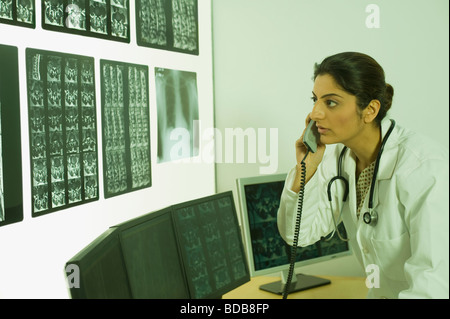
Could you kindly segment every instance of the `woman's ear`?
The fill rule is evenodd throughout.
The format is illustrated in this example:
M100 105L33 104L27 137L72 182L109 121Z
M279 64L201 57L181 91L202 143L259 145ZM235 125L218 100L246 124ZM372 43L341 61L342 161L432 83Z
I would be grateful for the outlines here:
M377 116L379 112L381 105L380 101L375 99L373 100L371 100L367 107L364 109L363 114L364 122L367 124L373 122Z

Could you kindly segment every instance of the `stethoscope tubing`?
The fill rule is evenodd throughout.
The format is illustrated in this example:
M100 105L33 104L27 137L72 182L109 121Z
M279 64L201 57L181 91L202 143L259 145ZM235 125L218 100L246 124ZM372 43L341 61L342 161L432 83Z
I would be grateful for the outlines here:
M382 140L380 148L378 152L373 175L370 188L369 197L368 212L364 213L363 219L366 224L371 224L375 227L378 217L376 212L372 212L373 207L373 203L374 189L377 176L381 159L382 154L386 143L396 124L394 120L390 118L391 124L388 130ZM349 191L349 184L347 179L343 176L341 171L342 167L343 158L347 150L347 146L344 146L339 156L338 163L338 175L332 178L329 182L327 188L327 193L328 199L330 203L332 202L331 189L333 183L337 180L343 181L344 185L344 190L343 201L345 202L347 199ZM339 217L337 224L334 220L334 215L333 219L335 226L339 223Z

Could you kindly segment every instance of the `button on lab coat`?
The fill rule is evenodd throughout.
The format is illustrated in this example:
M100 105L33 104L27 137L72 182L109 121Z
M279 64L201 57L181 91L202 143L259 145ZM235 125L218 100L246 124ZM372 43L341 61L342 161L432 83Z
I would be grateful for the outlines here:
M424 137L402 128L397 124L388 139L381 157L374 193L373 206L379 218L376 226L368 225L363 222L362 215L368 210L369 190L365 198L360 218L357 218L356 189L355 171L356 167L356 159L352 151L347 150L342 163L342 175L349 181L349 193L347 201L342 202L344 187L340 181L335 181L331 188L333 214L337 221L338 213L342 211L342 219L354 253L368 275L366 282L369 288L368 298L449 298L449 158L447 149ZM343 144L327 145L323 159L316 172L305 187L299 242L300 247L310 245L335 230L327 194L327 185L331 178L337 175L337 163ZM281 198L278 214L278 225L280 233L287 243L292 244L297 210L298 194L290 190L295 176L295 167L288 174ZM386 118L381 124L383 137L390 125L390 121Z

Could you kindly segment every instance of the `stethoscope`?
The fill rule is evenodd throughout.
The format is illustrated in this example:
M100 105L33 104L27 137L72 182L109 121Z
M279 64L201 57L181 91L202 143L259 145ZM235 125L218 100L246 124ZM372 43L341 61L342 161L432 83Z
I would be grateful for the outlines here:
M373 200L374 190L377 174L382 153L385 145L389 137L395 126L395 121L391 119L391 124L389 129L385 135L383 139L377 156L373 174L370 188L368 210L363 215L363 220L366 225L376 226L378 220L378 216L377 212L373 210ZM348 241L348 239L343 238L339 231L337 227L341 218L342 212L342 208L336 221L333 214L332 198L331 193L331 188L333 183L338 180L342 181L344 185L344 190L343 201L345 202L347 199L349 191L349 184L347 179L342 176L341 170L343 158L347 149L345 145L340 154L338 161L338 174L329 181L327 189L328 200L330 204L330 207L333 221L335 228L333 232L327 240L331 239L336 231L341 240Z

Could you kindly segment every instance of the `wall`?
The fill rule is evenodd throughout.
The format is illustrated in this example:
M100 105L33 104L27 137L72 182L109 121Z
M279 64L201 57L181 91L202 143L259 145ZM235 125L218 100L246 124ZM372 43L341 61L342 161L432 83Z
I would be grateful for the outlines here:
M310 1L302 0L213 0L213 39L215 107L215 124L218 131L225 132L226 128L239 128L255 133L256 139L263 138L263 134L257 135L258 129L266 129L266 143L269 143L269 128L275 128L271 136L278 141L271 150L274 169L270 169L270 173L286 173L295 163L294 143L303 131L305 118L312 108L311 99L313 65L329 55L343 51L362 51L372 56L384 67L387 82L391 83L395 90L394 102L389 115L400 124L436 139L448 148L449 144L449 117L448 94L449 79L448 0L422 0L372 1L350 0L339 1L329 0ZM235 189L236 178L260 175L262 167L267 167L262 158L253 163L247 159L240 164L235 158L233 163L223 162L217 164L217 190ZM306 273L345 275L360 275L364 273L351 257L304 268ZM379 11L379 28L368 28L378 21L370 19L372 12L365 9L371 4L377 4Z
M209 195L215 193L215 176L214 163L190 160L185 163L164 162L157 164L157 116L154 68L159 67L196 72L199 100L199 116L202 126L213 127L213 102L211 34L211 3L207 0L199 0L199 56L138 46L136 42L135 15L135 1L130 1L130 44L65 33L43 30L41 23L40 1L36 1L36 29L30 29L0 23L0 44L18 47L19 59L21 127L22 137L22 169L24 218L21 222L0 227L0 298L69 298L65 280L64 266L67 261L109 227L140 215L177 203ZM32 218L31 211L30 159L28 125L25 48L33 48L89 56L95 59L97 123L97 134L99 157L99 200L94 202ZM105 59L149 66L150 129L152 172L152 187L106 199L103 196L103 179L101 129L100 59Z

